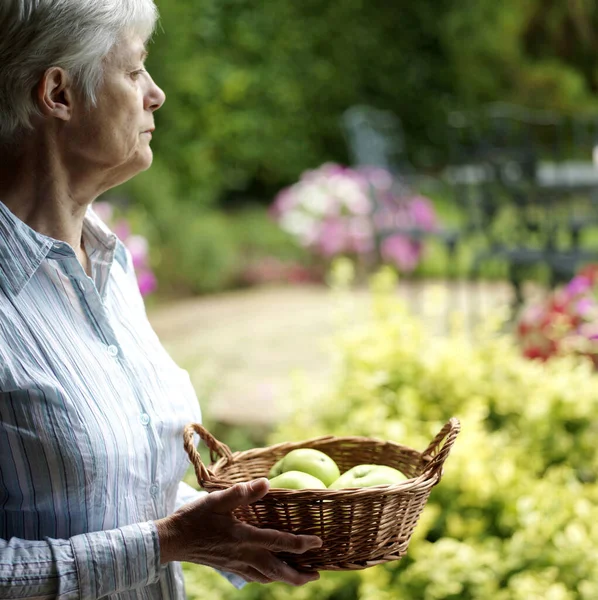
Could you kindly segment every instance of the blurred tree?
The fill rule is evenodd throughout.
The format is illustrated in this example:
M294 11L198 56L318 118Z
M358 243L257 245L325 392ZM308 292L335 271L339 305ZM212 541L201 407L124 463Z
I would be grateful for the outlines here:
M593 93L598 92L598 6L594 0L572 0L565 2L554 0L545 0L536 3L524 31L523 41L528 54L538 60L550 58L559 60L574 68Z
M597 106L594 96L598 83L596 64L598 11L594 0L428 0L392 3L381 0L279 0L262 4L247 0L157 0L162 18L147 65L169 98L157 117L158 131L153 142L157 166L130 187L137 199L154 210L166 202L227 206L231 196L259 195L268 202L278 188L296 179L300 172L329 160L348 162L339 122L340 114L352 104L365 103L393 110L402 119L413 161L421 167L442 163L446 110L474 106L487 101L504 100L545 108L585 110Z
M568 112L585 112L596 109L598 105L594 96L598 79L597 61L598 51L598 8L593 0L508 0L498 3L487 0L464 0L454 7L445 23L444 38L450 61L458 75L455 92L455 99L471 106L493 100L505 100L534 108L550 109Z
M401 11L379 0L367 3L362 0L309 0L299 3L286 0L261 5L247 0L157 0L161 13L161 30L156 34L148 63L154 77L167 93L167 103L157 116L159 130L153 142L162 177L166 171L176 175L175 187L178 198L209 205L225 191L244 190L253 182L271 193L303 170L331 159L347 162L346 148L339 127L339 115L350 105L363 101L396 110L408 124L408 134L416 140L427 139L433 122L439 123L440 110L453 80L443 56L437 16L447 9L450 0L436 0L436 5L405 3Z

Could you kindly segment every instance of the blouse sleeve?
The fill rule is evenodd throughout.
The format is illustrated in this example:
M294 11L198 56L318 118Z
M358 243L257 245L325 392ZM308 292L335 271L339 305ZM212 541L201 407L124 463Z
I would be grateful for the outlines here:
M45 598L50 597L62 600L94 600L113 594L143 587L158 581L160 569L160 556L157 529L152 521L110 530L77 535L67 540L46 539L42 541L33 541L13 538L8 541L0 539L0 598L7 599Z

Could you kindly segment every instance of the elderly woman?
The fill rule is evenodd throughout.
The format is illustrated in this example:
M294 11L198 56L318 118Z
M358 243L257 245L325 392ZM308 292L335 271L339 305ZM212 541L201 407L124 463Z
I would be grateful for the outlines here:
M184 423L200 419L198 403L188 377L166 354L147 320L128 251L89 208L96 197L150 166L154 115L166 98L144 67L145 44L156 23L156 8L151 0L2 0L0 7L0 359L0 598L183 598L182 560L220 569L233 583L282 581L299 586L318 577L316 573L300 573L276 557L276 551L301 553L321 545L319 538L255 529L238 521L231 515L236 507L256 501L268 492L267 480L261 479L204 496L180 482L188 464L181 441Z

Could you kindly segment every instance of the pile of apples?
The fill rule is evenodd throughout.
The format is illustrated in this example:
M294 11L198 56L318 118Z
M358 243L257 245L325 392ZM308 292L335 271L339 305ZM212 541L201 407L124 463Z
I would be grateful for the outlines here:
M340 471L335 461L325 453L315 449L307 448L299 448L291 451L273 465L268 476L271 488L298 489L326 489L337 490L351 488L361 488L387 484L394 484L407 480L406 476L396 469L384 465L366 464L354 466L341 475Z

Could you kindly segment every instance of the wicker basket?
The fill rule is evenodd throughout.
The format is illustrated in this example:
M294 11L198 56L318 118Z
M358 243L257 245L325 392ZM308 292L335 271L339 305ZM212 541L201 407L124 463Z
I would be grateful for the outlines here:
M324 452L334 459L342 472L358 464L380 464L397 468L411 479L398 484L346 490L299 490L273 489L265 497L251 505L241 507L234 513L240 520L260 528L269 528L296 533L317 535L323 539L323 547L301 555L279 554L285 561L301 570L356 570L399 559L405 555L412 534L432 488L440 481L444 462L460 430L460 422L454 418L449 420L423 453L396 443L360 437L322 437L296 443L284 443L264 448L232 453L226 445L216 440L203 426L193 423L184 428L184 445L194 467L199 484L208 492L226 489L236 483L267 476L272 464L295 448L315 448ZM207 469L195 447L194 433L198 433L209 449L212 463Z

